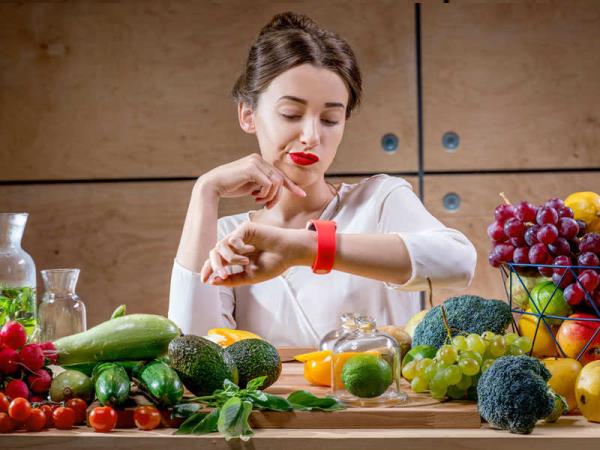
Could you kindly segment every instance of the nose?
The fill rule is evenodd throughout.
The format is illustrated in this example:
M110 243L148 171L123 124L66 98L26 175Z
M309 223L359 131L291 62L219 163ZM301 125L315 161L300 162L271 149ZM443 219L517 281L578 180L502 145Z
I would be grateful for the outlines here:
M303 145L309 148L313 148L317 146L320 142L319 125L319 119L314 119L308 118L303 125L302 132L300 139Z

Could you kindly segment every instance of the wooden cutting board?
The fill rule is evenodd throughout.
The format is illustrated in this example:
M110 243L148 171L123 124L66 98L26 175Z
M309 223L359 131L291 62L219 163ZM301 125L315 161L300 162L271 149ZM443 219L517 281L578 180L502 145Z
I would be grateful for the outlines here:
M412 391L407 383L403 380L402 388L408 395L408 401L394 407L353 407L340 411L330 412L308 411L280 412L254 411L250 419L251 425L256 428L327 429L334 428L364 429L381 428L479 428L481 423L476 403L459 401L441 402L434 400L427 394L417 394ZM265 391L275 394L285 396L296 390L306 390L321 397L330 393L330 388L310 385L303 377L303 363L284 363L282 373L278 381Z

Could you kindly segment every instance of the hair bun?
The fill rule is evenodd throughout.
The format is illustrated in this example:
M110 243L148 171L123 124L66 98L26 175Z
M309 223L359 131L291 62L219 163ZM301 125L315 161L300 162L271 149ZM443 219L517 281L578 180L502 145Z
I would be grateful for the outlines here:
M319 30L318 25L309 17L305 15L288 11L289 12L280 13L275 15L268 24L261 29L259 36L274 31L283 30L298 29L310 32L314 32Z

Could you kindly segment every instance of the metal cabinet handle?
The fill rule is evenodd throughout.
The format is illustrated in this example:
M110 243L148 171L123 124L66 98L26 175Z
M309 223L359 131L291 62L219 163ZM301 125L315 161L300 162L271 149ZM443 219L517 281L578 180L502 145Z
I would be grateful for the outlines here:
M460 196L456 193L452 192L451 193L447 193L443 198L442 202L444 207L447 211L454 212L459 209L461 201L461 200Z
M391 133L386 133L381 139L381 146L383 150L387 153L393 153L397 151L399 144L399 139L395 134Z

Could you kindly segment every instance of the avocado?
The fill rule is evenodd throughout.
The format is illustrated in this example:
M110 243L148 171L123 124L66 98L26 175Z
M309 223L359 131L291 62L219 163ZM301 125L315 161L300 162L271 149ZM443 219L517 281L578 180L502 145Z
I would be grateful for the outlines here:
M248 382L253 379L260 376L268 376L261 389L265 389L276 382L281 373L282 367L282 363L276 348L271 344L261 339L243 339L232 344L225 348L225 354L230 356L238 370L239 378L239 386L244 389Z
M178 374L185 387L195 395L200 396L209 395L218 389L222 389L224 380L228 379L237 384L238 380L237 370L230 357L224 353L221 347L213 342L198 336L186 335L175 338L171 341L168 347L169 364Z

